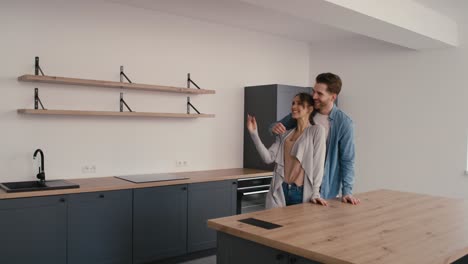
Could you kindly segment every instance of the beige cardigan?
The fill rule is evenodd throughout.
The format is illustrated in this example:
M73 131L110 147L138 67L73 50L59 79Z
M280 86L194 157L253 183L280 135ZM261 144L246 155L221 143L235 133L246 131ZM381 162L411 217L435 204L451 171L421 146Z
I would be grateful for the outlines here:
M308 202L315 198L320 198L320 188L322 181L324 170L324 166L326 151L326 139L325 128L320 125L311 125L305 129L301 136L296 141L291 150L291 155L298 159L304 171L303 202ZM266 208L282 207L286 206L284 194L282 188L282 184L284 181L284 145L285 139L294 133L294 128L277 137L275 142L268 150L264 145L259 137L257 130L250 134L253 141L263 161L268 164L275 162L276 164L273 174L273 178L270 186L270 190L266 197Z

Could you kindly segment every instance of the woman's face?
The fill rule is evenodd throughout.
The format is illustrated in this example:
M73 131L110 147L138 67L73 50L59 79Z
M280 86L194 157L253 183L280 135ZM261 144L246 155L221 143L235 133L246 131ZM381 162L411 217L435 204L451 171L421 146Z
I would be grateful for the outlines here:
M297 95L293 100L291 109L292 117L292 118L297 119L308 117L313 111L313 106L312 106L305 102L303 103L301 102L299 97Z

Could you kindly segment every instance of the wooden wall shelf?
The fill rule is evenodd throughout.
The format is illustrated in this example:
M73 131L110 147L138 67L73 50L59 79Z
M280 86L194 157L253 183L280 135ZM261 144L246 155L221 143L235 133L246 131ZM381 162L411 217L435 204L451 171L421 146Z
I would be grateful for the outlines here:
M140 112L126 112L104 111L94 111L72 110L51 110L21 109L16 110L19 114L42 115L48 115L55 116L53 115L74 116L104 116L127 117L144 117L167 118L212 118L216 116L213 114L196 114L174 113L162 113Z
M200 89L194 88L184 88L168 86L155 85L132 83L128 83L111 81L97 80L85 79L62 77L51 76L31 75L23 75L17 78L19 81L28 82L38 82L43 83L62 84L73 85L88 86L92 86L106 88L114 88L134 90L143 90L150 91L169 92L173 93L194 94L215 94L215 90Z

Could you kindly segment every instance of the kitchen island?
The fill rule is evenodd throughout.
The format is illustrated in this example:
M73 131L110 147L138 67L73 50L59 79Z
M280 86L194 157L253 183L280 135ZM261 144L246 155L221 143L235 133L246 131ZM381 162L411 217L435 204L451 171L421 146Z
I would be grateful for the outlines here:
M468 245L468 202L463 200L387 190L379 190L356 195L363 202L357 206L342 203L337 200L332 200L329 207L318 206L310 203L209 220L207 225L218 232L218 264L240 263L245 264L254 263L258 264L267 263L330 263L334 264L417 263L458 263L467 263ZM247 221L261 222L259 226L238 221L253 218Z

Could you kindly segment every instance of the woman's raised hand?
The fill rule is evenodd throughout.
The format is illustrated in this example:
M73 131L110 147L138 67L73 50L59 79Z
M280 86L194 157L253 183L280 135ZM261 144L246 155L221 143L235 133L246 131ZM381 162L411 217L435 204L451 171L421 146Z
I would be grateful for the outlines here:
M248 115L247 118L247 129L252 133L257 130L257 123L255 117Z

